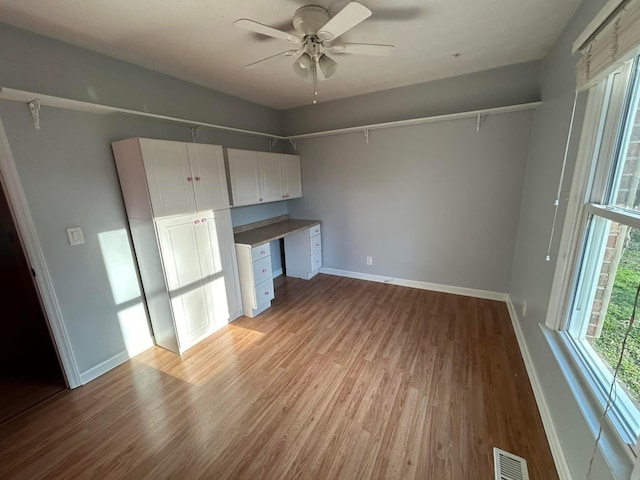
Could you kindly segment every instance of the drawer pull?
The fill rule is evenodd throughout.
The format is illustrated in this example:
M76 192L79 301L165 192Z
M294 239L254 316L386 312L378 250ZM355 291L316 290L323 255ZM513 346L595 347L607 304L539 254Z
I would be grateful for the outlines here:
M202 220L203 224L205 222L207 222L207 220L208 219L204 218Z
M263 250L261 250L260 254L264 255L266 252Z
M316 246L320 246L320 244L318 243L315 244Z
M200 181L201 179L201 177L197 176L195 178L196 181Z
M267 272L267 269L262 269L262 272L265 273Z
M267 291L265 291L265 296L268 296L269 294L269 292Z
M195 224L199 224L200 222L200 220L195 220L194 222Z
M263 198L259 198L259 201L262 202L263 200Z
M192 182L193 181L193 177L187 177L188 182Z

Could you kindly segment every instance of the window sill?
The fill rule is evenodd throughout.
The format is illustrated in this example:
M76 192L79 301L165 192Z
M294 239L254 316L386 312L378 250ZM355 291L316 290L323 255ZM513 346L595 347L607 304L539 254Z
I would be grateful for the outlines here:
M563 334L552 330L541 324L540 326L545 337L562 372L593 437L594 442L598 431L602 410L594 392L589 385L576 359L571 352L571 348ZM631 476L635 456L628 444L624 443L610 421L605 421L599 445L599 450L614 478L627 479Z

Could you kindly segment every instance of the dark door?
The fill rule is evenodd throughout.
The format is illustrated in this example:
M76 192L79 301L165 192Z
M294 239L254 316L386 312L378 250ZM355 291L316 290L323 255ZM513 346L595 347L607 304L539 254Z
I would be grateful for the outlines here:
M0 423L67 387L33 279L31 269L24 254L12 216L4 192L0 188Z

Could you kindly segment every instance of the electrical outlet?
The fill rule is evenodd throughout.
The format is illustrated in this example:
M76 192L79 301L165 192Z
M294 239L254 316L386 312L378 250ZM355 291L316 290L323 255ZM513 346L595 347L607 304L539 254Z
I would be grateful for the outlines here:
M527 304L526 300L523 300L522 305L522 316L525 317L526 317L527 308Z
M372 256L367 256L366 259L366 264L368 265L372 265L373 261L373 260Z

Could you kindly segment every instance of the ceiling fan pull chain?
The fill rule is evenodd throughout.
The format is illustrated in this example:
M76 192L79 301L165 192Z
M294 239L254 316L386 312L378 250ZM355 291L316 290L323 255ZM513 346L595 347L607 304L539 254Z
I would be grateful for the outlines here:
M312 65L313 84L314 96L313 100L313 104L317 104L317 97L318 93L317 86L317 64L314 62Z

